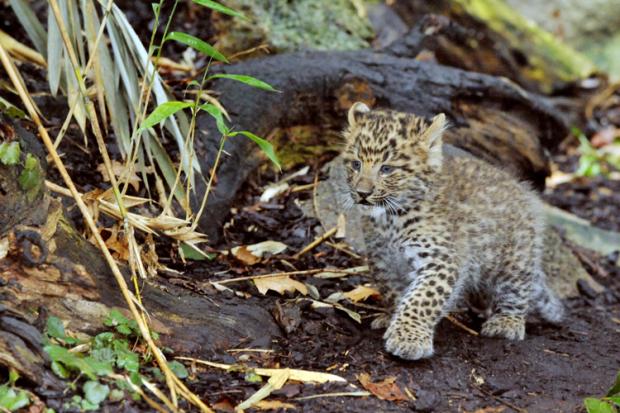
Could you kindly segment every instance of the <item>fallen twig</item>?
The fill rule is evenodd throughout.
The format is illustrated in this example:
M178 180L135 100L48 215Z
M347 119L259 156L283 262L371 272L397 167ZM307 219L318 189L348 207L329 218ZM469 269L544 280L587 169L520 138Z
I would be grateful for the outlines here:
M358 274L360 271L356 269L340 269L323 268L319 269L315 269L295 271L281 272L265 274L250 276L246 276L217 281L212 281L211 284L217 284L221 285L236 282L258 279L295 275L310 275L317 274L323 272L337 273L346 274Z
M293 256L294 259L298 259L298 258L314 248L319 245L327 239L332 236L337 232L337 226L336 226L326 232L321 236L317 238L309 244L299 252Z
M478 332L470 328L452 316L448 314L445 318L452 323L458 327L462 329L468 333L474 336L479 336Z
M327 393L305 396L299 397L292 399L297 401L314 399L326 397L348 397L346 396L353 397L364 397L371 396L371 393L366 391L356 391L352 392L339 392Z

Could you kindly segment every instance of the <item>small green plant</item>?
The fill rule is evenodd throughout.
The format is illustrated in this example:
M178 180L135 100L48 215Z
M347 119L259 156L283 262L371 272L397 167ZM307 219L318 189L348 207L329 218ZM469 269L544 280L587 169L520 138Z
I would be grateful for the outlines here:
M15 387L15 382L19 379L19 374L14 370L9 370L9 378L8 382L0 386L0 411L6 411L11 412L16 411L30 404L30 399L28 393Z
M617 413L620 406L620 373L618 373L614 384L607 393L605 397L599 398L590 397L584 400L584 404L588 413Z
M578 150L580 154L578 170L574 173L578 176L590 177L609 174L611 168L620 170L620 156L618 151L614 151L613 148L617 148L620 143L612 143L605 147L597 149L593 146L585 135L581 130L574 128L572 132L578 139L580 144Z
M63 407L89 411L98 410L103 402L107 400L111 402L123 400L126 391L133 399L140 400L140 395L135 389L151 378L157 381L164 381L163 375L157 367L151 367L152 359L149 353L139 354L136 349L141 348L140 333L136 322L127 318L118 310L112 310L103 322L109 329L89 339L80 340L67 334L61 320L53 316L48 318L46 329L47 342L44 348L52 362L51 367L53 372L62 379L74 379L68 387L76 393ZM185 366L175 360L168 364L175 375L182 379L189 376ZM78 385L82 376L87 380ZM157 339L157 334L153 332L152 335Z

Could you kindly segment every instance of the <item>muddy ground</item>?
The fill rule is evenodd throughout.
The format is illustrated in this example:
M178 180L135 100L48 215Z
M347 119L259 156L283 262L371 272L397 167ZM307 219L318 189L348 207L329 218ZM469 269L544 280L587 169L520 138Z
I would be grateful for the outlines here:
M584 250L580 252L600 265L599 272L593 271L593 276L609 288L598 296L585 288L581 297L566 301L569 315L558 327L535 319L530 320L525 341L515 342L479 337L446 320L439 325L435 340L436 354L432 359L413 362L403 361L391 356L382 349L381 331L370 330L368 319L359 325L340 310L319 311L302 302L273 293L262 297L250 283L236 284L234 288L258 297L257 303L279 317L283 335L270 346L272 353L236 352L225 355L214 354L214 360L229 363L248 361L263 366L282 366L319 371L332 371L362 389L357 376L367 372L374 382L393 377L408 401L382 401L375 397L325 397L308 400L294 399L316 394L355 391L351 386L312 386L290 385L276 393L278 400L295 403L298 411L327 412L475 411L486 407L487 411L572 412L583 411L582 400L588 396L605 394L620 366L620 269L613 264L618 256L598 257ZM248 184L237 206L239 211L226 232L231 244L248 244L266 239L283 241L297 250L312 240L312 230L317 224L315 220L303 217L295 202L296 198L310 198L309 194L289 194L267 209L256 212L255 202L264 183L259 178ZM197 375L193 388L217 406L235 405L251 395L261 386L246 382L242 374L221 373L210 369ZM336 267L352 267L364 263L323 244L309 256L294 264L298 269L313 268L329 265ZM206 264L226 273L214 276L202 263L185 269L186 282L229 278L245 272L232 261ZM370 280L360 275L335 281L307 278L306 282L315 285L323 298L334 291L347 291ZM577 184L566 184L545 196L552 200L565 200L585 185L581 182ZM462 312L456 318L478 332L482 321L473 312ZM579 212L583 215L609 207L604 199L593 197ZM254 274L287 269L276 263L268 263L266 268L248 269ZM602 227L615 228L618 215L609 215L597 223ZM265 346L260 337L254 337L236 347ZM599 180L590 180L589 192L599 191ZM348 306L364 316L377 311ZM246 232L244 228L255 228L255 232Z

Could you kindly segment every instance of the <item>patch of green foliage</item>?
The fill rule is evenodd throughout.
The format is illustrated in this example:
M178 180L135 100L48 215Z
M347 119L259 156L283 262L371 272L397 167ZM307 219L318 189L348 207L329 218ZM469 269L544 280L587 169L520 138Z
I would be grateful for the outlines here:
M602 175L607 176L613 169L620 170L620 152L612 149L620 147L620 137L614 142L602 148L594 148L583 132L576 128L572 130L573 135L578 138L580 145L578 150L580 155L578 168L575 174L579 176L592 177Z
M34 199L38 193L39 189L43 182L43 172L37 157L27 152L22 170L18 178L18 182L22 190L28 193L29 198ZM12 166L20 164L22 152L19 142L15 141L5 142L0 144L0 164L10 166Z
M30 399L28 393L15 387L15 382L19 379L19 374L14 370L9 370L9 378L8 382L0 386L0 411L6 411L11 412L16 411L30 404Z
M360 9L361 2L357 4L349 0L299 0L295 1L281 0L226 0L227 4L233 8L243 10L248 18L244 20L234 20L221 23L227 26L223 29L224 37L217 40L219 45L230 52L245 50L264 43L279 52L314 49L319 50L354 50L369 47L369 41L373 36L373 31L364 10Z
M614 385L610 388L605 397L599 398L590 397L585 399L584 402L585 407L588 413L617 413L620 406L620 373L617 374Z
M67 386L76 393L65 403L64 408L85 411L92 411L100 409L103 402L107 400L113 402L123 400L127 393L132 399L139 400L140 396L132 386L140 386L147 378L157 381L163 381L163 375L157 367L151 366L152 358L150 354L140 354L136 350L140 335L136 321L127 318L117 309L111 311L104 321L104 325L110 329L86 340L79 340L67 333L61 320L52 316L48 318L46 329L47 342L44 347L50 358L52 371L62 379L72 380ZM169 365L174 374L183 379L189 375L185 366L177 361L171 361ZM129 378L131 384L118 378L119 374ZM80 384L79 378L87 379ZM157 334L153 332L153 337L157 340Z

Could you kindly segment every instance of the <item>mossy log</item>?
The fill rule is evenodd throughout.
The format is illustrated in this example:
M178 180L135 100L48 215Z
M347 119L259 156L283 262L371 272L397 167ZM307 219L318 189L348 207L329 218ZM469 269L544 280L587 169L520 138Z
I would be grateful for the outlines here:
M346 109L356 100L362 100L372 106L385 107L429 117L441 112L446 114L452 126L447 133L446 141L479 157L501 165L541 188L549 171L546 151L554 149L568 134L567 123L547 98L527 92L506 79L372 51L350 52L313 52L286 54L246 61L218 69L230 73L244 73L268 81L281 92L270 93L227 80L218 80L211 86L220 96L220 100L232 115L232 122L237 129L248 129L266 137L279 128L301 125L331 125L338 130L344 126ZM219 240L219 232L238 189L259 162L255 145L247 140L235 139L227 142L225 159L218 172L218 184L210 195L208 208L201 218L201 229L215 241ZM199 120L199 128L205 132L201 156L204 170L210 170L218 147L219 135L211 119L204 117ZM200 204L205 187L198 185L194 206Z
M409 36L419 36L418 27L428 14L437 14L449 19L450 24L444 24L439 30L431 31L427 35L426 49L432 51L439 63L472 71L507 77L528 90L545 93L562 90L569 84L585 78L595 72L595 67L586 57L521 15L502 0L397 0L390 5L412 30Z

